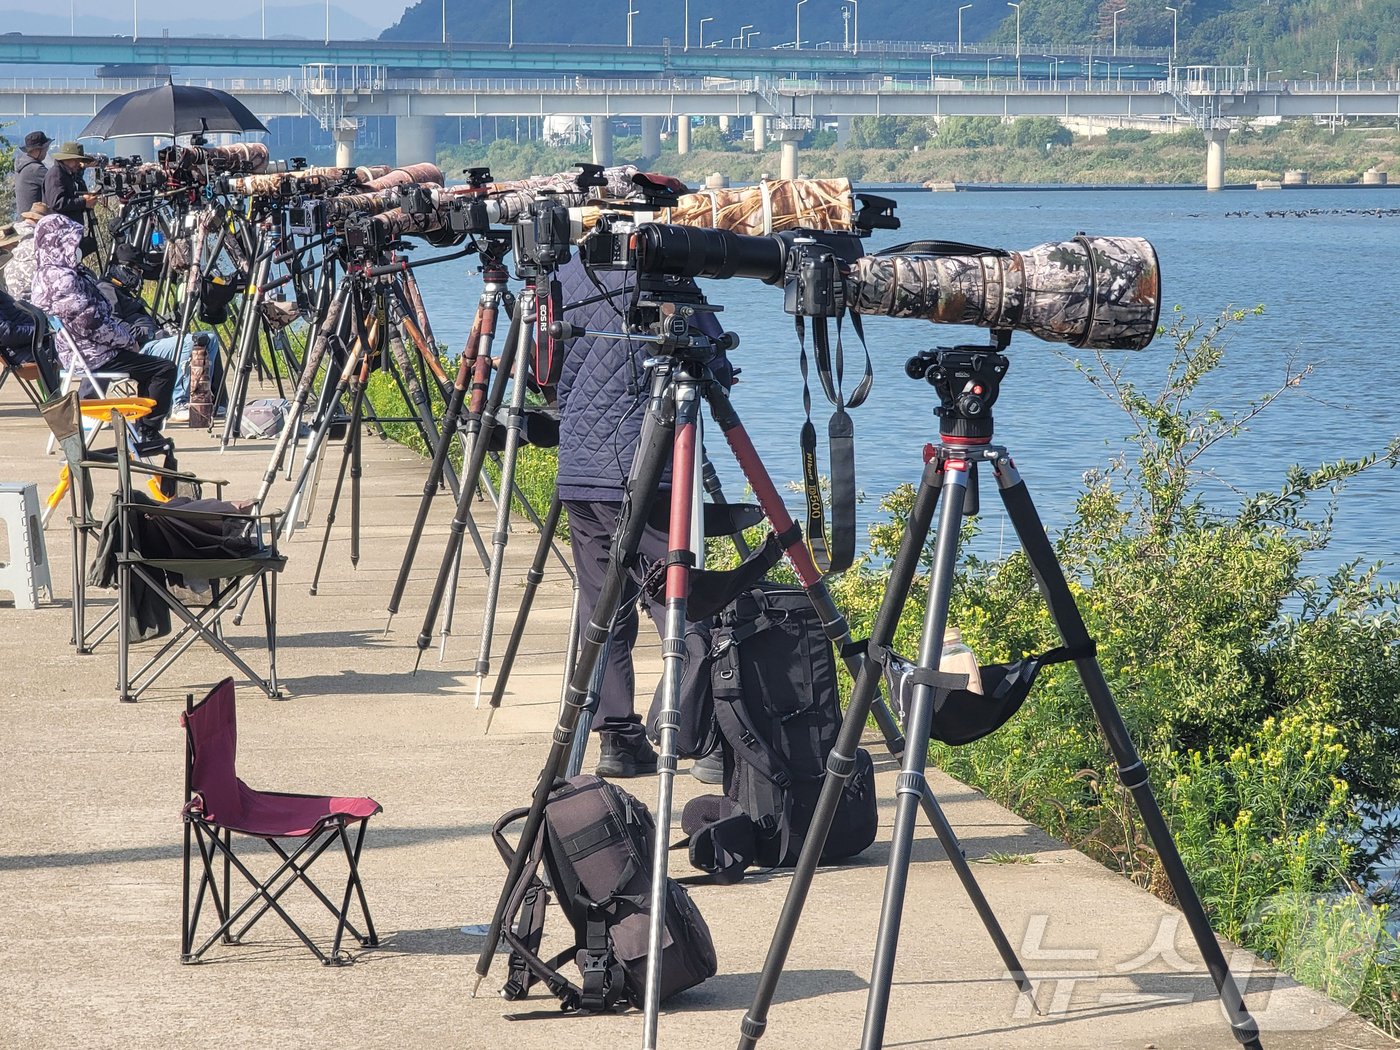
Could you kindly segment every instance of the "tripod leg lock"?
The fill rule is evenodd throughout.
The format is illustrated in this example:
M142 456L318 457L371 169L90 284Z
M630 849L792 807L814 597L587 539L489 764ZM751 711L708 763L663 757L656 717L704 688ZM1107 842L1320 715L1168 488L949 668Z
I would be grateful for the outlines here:
M607 642L611 632L610 627L604 626L600 626L590 621L585 627L583 633L584 640L600 646Z
M924 773L905 770L900 773L896 781L896 794L912 794L922 798L927 788L926 779Z
M687 650L685 640L683 639L669 639L663 640L661 648L661 653L663 660L668 657L675 657L684 660L687 654Z
M741 1033L747 1039L755 1041L761 1038L766 1031L767 1021L754 1019L747 1015L741 1020Z
M1149 778L1143 762L1139 760L1126 767L1120 766L1116 768L1117 775L1123 787L1131 791L1148 784Z
M679 730L680 726L680 712L676 710L664 709L658 713L655 724L658 734L662 731L668 728Z
M1239 1043L1248 1048L1260 1048L1258 1022L1251 1016L1247 1014L1242 1020L1231 1021L1232 1033Z
M848 757L840 754L833 749L829 754L826 768L829 775L843 781L849 778L855 766L855 757Z

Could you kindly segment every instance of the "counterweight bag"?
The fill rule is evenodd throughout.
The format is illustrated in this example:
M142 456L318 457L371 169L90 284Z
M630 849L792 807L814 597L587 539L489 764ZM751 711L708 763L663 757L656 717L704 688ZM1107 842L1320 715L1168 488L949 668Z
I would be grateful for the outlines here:
M501 993L509 1000L523 999L536 981L545 983L567 1011L602 1012L642 1004L646 981L651 882L650 869L656 827L646 806L628 793L595 776L583 775L557 785L546 805L543 828L523 877L513 890L508 914L516 918L504 935L510 949L508 980ZM717 964L709 929L684 887L668 878L661 967L663 1000L716 974ZM552 894L573 930L572 944L548 961L540 956L546 903ZM505 813L492 830L498 848L508 865L515 852L505 839L506 828L526 816L526 808ZM582 977L578 985L565 978L560 967L571 959L576 962Z

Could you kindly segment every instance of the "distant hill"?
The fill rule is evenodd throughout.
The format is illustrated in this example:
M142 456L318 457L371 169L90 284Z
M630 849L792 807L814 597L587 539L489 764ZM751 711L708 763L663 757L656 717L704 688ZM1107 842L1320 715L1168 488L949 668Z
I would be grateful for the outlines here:
M1400 75L1400 0L1178 0L1178 58L1181 63L1248 64L1260 70L1284 69L1284 76L1302 77L1305 69L1329 78L1336 67L1345 76L1369 69L1377 77ZM1171 47L1173 24L1164 0L1034 0L1022 8L1022 50L1048 45L1096 43L1111 47L1113 11L1118 8L1118 45ZM626 43L626 6L614 0L577 0L562 19L559 5L538 0L515 0L515 40L524 43ZM790 45L795 39L795 4L734 0L697 0L690 4L691 46L699 46L698 19L711 16L704 28L705 43L730 46L747 24L752 46ZM859 34L862 40L956 41L958 2L931 4L925 0L861 0ZM510 5L447 0L448 36L457 41L506 41ZM685 0L637 0L632 37L636 44L683 46ZM963 14L963 40L1014 43L1015 14L1001 0L979 0ZM844 43L855 35L855 23L843 20L840 0L823 0L802 8L803 47L823 42ZM409 7L381 38L396 40L440 40L442 32L442 0L424 0Z

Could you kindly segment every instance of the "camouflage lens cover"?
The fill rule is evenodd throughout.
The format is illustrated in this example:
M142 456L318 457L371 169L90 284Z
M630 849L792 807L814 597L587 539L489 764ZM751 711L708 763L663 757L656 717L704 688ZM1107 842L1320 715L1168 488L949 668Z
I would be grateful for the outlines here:
M864 257L853 263L847 279L847 305L855 312L1028 332L1043 340L1099 349L1142 349L1155 335L1161 301L1158 259L1146 239L1079 236L1071 241L1043 244L1024 252L972 255L897 255Z

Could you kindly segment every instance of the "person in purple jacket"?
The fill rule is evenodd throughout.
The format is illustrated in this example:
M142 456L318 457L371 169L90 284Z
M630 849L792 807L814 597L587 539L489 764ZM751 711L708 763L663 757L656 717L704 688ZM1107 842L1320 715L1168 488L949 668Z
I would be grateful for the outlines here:
M156 401L153 411L138 424L144 440L157 440L170 407L175 381L174 362L141 354L137 339L130 327L117 316L99 288L97 278L81 264L84 227L60 214L51 214L40 220L34 232L35 270L30 298L33 304L59 320L91 370L123 371L136 382L139 395ZM59 340L60 356L65 368L72 368L71 353L63 341Z

